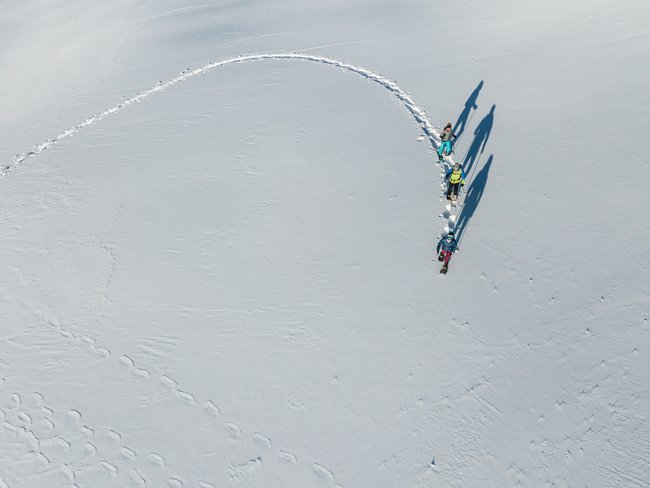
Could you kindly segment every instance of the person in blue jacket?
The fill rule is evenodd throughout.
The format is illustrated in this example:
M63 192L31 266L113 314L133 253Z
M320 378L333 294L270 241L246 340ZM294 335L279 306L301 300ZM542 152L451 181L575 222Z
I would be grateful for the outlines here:
M457 242L455 238L454 232L450 230L445 237L441 238L436 247L436 251L438 254L438 260L443 262L443 267L442 271L446 272L448 265L453 253L457 250Z
M448 188L446 193L446 197L449 201L451 199L455 200L458 196L459 191L461 187L465 184L466 175L461 165L456 162L453 167L448 170L445 175L445 181L448 181Z

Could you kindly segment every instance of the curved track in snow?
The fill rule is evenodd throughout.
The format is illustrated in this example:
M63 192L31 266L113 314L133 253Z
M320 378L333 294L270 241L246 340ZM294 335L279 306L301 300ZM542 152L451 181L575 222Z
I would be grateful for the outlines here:
M141 101L149 96L167 89L179 83L222 66L244 62L268 60L295 60L308 61L328 65L355 73L380 85L387 90L408 110L420 127L424 135L429 141L433 150L437 150L440 144L440 139L437 132L437 127L432 124L424 109L406 92L395 82L384 76L362 67L345 63L328 57L288 52L290 53L271 53L235 56L221 61L209 63L199 68L184 70L180 75L165 82L160 82L150 89L123 100L119 103L98 114L93 114L82 122L60 133L54 137L35 145L31 151L15 155L12 161L0 165L0 177L4 177L17 166L21 164L26 160L38 155L59 142L72 136L81 130L98 122L110 115L121 111L130 105ZM445 222L445 232L454 226L456 216L451 211L451 207L439 215ZM441 167L441 188L444 188L443 174L447 167ZM451 157L447 157L444 164L453 164Z
M187 69L178 76L165 82L160 82L150 89L123 100L119 103L98 114L93 114L82 122L37 145L30 151L16 155L12 161L1 165L0 176L4 177L15 168L27 160L38 155L63 140L71 137L81 130L99 122L109 115L122 111L130 105L141 101L149 96L167 89L179 83L222 66L252 61L275 60L295 60L308 61L328 65L355 73L380 85L391 93L407 110L417 123L435 151L440 143L436 127L432 124L423 108L395 82L381 75L362 67L344 63L327 57L294 53L243 55L216 62L213 62L192 70ZM191 393L176 389L176 382L163 375L160 380L166 384L172 384L174 392L179 399L193 406L197 405L198 397ZM315 462L312 467L315 472L330 482L332 486L336 485L336 478L330 470ZM123 356L119 359L138 375L148 378L152 376L150 372L136 368L128 356ZM218 415L220 409L208 399L204 399L203 406L210 415ZM94 352L107 357L112 355L110 351L100 348L96 348L94 339L88 338L84 341L91 345ZM276 456L290 463L296 463L296 457L291 453L280 450ZM224 427L232 431L241 438L242 428L230 422L224 422ZM252 439L259 443L259 438L270 446L270 439L256 432ZM182 482L172 477L172 480L182 487ZM443 219L449 217L443 214ZM443 164L448 164L449 159Z
M82 122L60 133L56 136L34 146L32 150L24 153L17 154L12 161L2 165L2 171L0 175L4 176L27 159L34 157L61 141L72 136L84 128L95 124L110 115L119 112L132 104L140 101L155 93L163 91L179 83L222 66L252 61L271 60L297 60L308 61L337 67L357 74L377 83L389 91L411 114L429 140L433 149L437 149L440 141L434 126L430 121L425 111L409 94L399 87L397 83L381 75L362 67L345 63L326 57L295 53L271 53L267 54L243 55L216 62L213 62L192 70L188 69L184 71L178 76L165 82L160 82L152 88L131 97L98 114L93 114Z

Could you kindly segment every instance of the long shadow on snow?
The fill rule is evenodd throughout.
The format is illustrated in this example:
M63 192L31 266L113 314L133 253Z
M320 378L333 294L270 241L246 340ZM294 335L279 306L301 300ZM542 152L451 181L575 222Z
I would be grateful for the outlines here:
M485 164L470 184L466 194L462 209L457 222L454 228L459 244L463 237L468 224L473 216L475 211L479 204L486 186L491 165L493 161L493 155L490 156Z
M472 167L477 161L479 157L483 152L489 138L494 122L494 114L496 105L493 105L489 114L484 117L474 131L474 139L463 160L463 167L468 176Z
M469 97L465 103L464 109L459 116L455 125L452 132L456 135L458 141L460 139L465 129L466 125L468 125L471 113L478 108L477 100L484 83L483 79L474 90Z

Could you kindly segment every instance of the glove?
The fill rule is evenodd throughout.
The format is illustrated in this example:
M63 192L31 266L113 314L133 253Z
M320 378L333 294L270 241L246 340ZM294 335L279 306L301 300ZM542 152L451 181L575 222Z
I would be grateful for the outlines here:
M464 186L465 184L465 180L462 180L461 182L461 186Z

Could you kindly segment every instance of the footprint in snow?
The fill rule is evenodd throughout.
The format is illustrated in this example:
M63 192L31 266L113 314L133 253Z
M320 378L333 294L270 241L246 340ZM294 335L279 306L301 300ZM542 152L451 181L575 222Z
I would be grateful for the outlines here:
M112 441L114 442L118 442L120 441L122 436L117 432L113 430L109 430L107 433L107 437Z
M162 375L160 379L161 383L170 388L176 388L177 384L177 382L169 377L165 375Z
M190 405L194 405L196 404L194 396L191 394L180 390L176 390L176 396L180 399L184 401L186 403Z
M278 454L278 458L283 461L292 464L296 464L297 462L297 457L293 454L289 452L285 451L280 451Z
M13 403L13 407L16 407L21 405L22 401L21 402L21 397L19 394L15 393L13 394L12 394L10 398L12 403Z
M89 427L85 425L83 425L81 429L81 430L85 437L92 440L93 438L94 440L94 430Z
M204 408L211 414L218 417L220 414L220 409L211 401L209 400L204 403Z
M234 439L241 439L242 435L242 429L237 424L230 422L225 422L223 425L226 429L228 432L230 437Z
M142 488L146 487L146 482L145 480L135 468L132 468L130 472L129 471L129 476L133 483L137 486Z
M112 464L107 461L100 461L100 466L105 470L114 478L117 476L117 471L118 471L116 466Z
M86 442L83 446L84 452L88 455L94 455L97 451L97 449L95 445L90 442Z
M267 449L271 448L271 439L259 433L255 433L252 437L254 441L255 442L259 445Z
M121 450L120 448L120 454L121 452L122 456L130 460L134 460L137 456L135 452L131 449L126 447L127 446L122 446Z
M21 425L22 423L22 426L30 426L32 423L32 418L26 413L22 411L17 412L17 417L20 422Z
M200 488L217 488L213 484L202 481L198 481L197 483L197 487Z
M66 422L73 425L77 425L80 423L82 415L81 414L78 410L74 409L70 409L66 414Z
M122 355L119 359L122 363L129 367L133 367L134 366L134 362L130 357L126 355Z
M140 368L137 368L133 370L133 374L138 377L142 378L147 379L151 377L151 373L148 370Z
M161 468L165 466L166 464L165 460L161 455L154 453L150 453L148 457L149 460L154 464Z
M332 472L328 469L321 465L316 463L314 463L312 467L315 472L321 477L330 481L334 481L334 476Z

